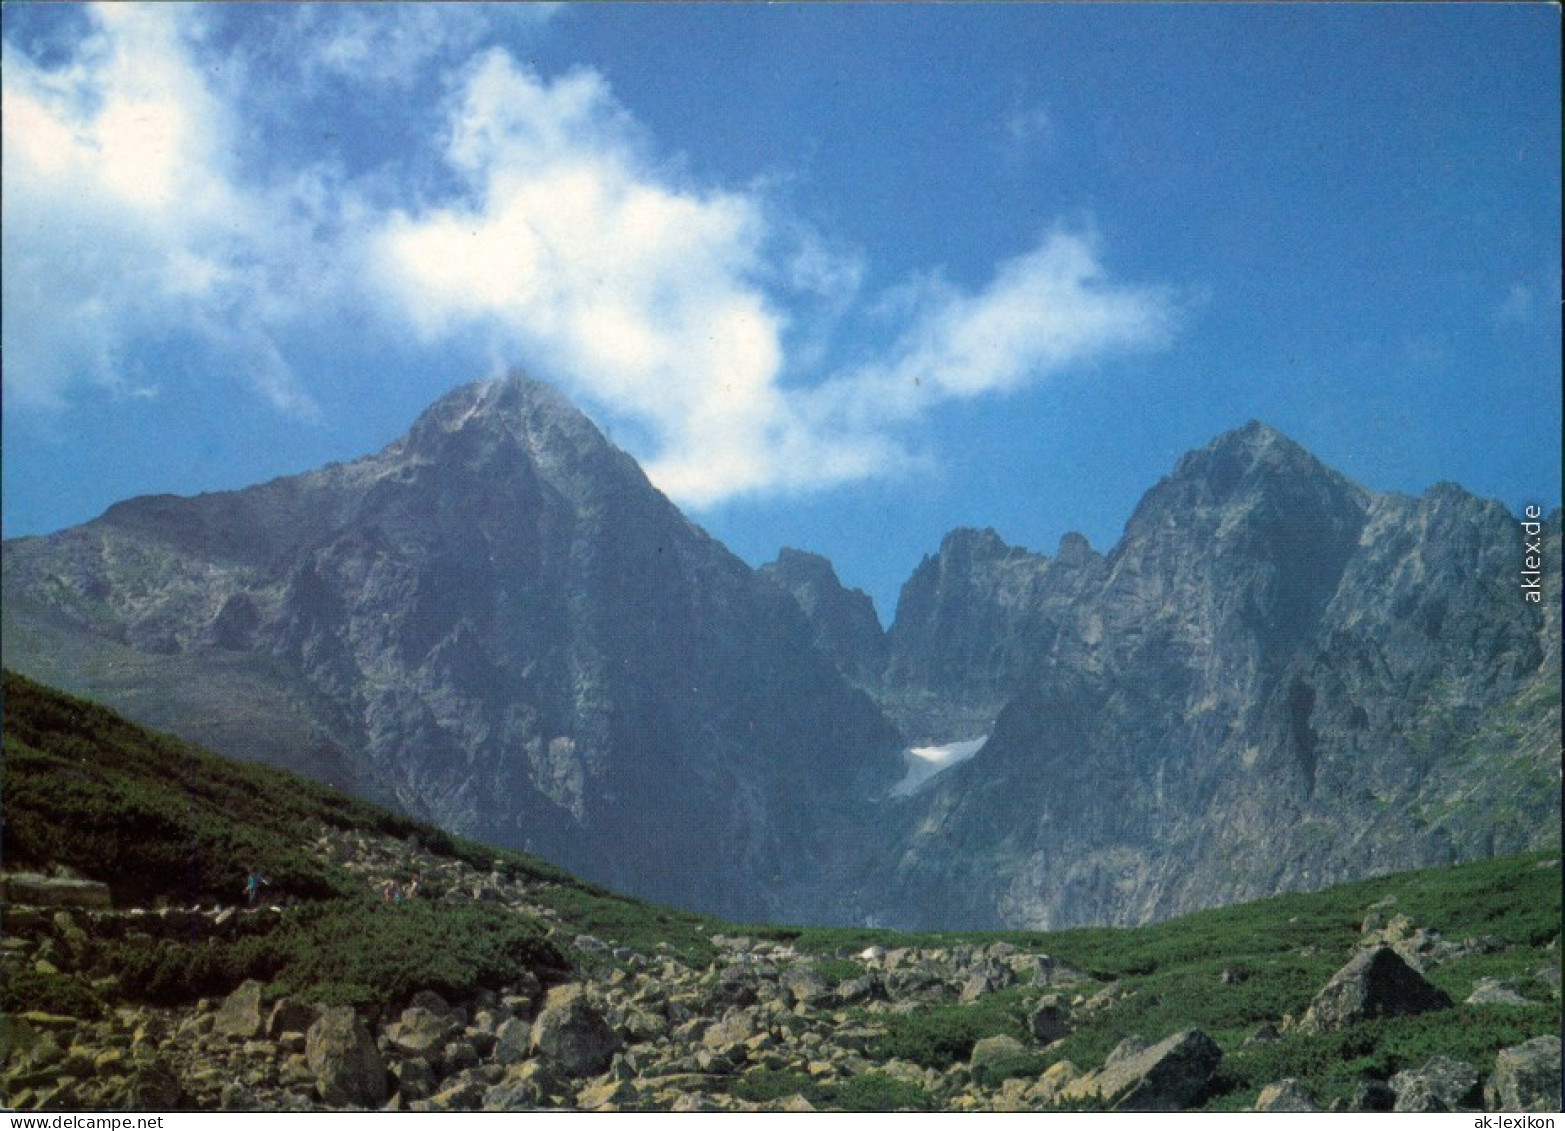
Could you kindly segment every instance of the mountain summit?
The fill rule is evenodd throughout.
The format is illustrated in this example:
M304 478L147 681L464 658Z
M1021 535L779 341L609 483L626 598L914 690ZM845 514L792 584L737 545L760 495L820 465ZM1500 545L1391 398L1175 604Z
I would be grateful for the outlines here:
M131 501L82 528L5 546L6 662L107 700L218 749L322 775L479 839L534 850L592 878L652 898L742 917L768 914L767 896L823 836L820 825L898 774L896 733L866 696L850 688L814 648L808 624L790 600L683 517L585 417L550 388L518 376L461 387L438 400L399 441L362 460L228 495Z
M629 893L734 917L941 927L1139 922L1226 902L1387 871L1516 851L1558 840L1559 513L1547 520L1548 603L1520 600L1521 530L1506 508L1443 484L1414 499L1362 489L1271 428L1253 422L1186 456L1145 496L1106 555L1067 534L1053 558L1006 544L994 531L954 530L905 583L892 628L883 633L867 596L844 588L826 559L795 550L754 571L683 516L589 420L549 387L518 376L453 389L380 453L232 493L127 500L80 528L4 544L5 664L232 755L296 769L486 841L530 850Z

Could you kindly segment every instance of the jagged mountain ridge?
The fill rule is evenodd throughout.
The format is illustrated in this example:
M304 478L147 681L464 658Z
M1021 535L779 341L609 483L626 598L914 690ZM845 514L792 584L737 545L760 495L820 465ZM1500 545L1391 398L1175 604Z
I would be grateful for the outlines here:
M1520 598L1520 524L1500 505L1442 483L1416 499L1366 492L1269 428L1253 423L1190 455L1143 499L1094 585L1074 607L996 721L993 738L976 757L943 775L903 809L867 872L866 887L880 892L883 920L901 926L996 922L1056 927L1095 922L1138 922L1281 890L1310 889L1335 880L1558 842L1559 634L1554 616ZM1559 562L1558 511L1548 521L1548 561Z
M895 777L898 737L867 698L847 686L811 646L810 630L792 602L681 515L576 409L547 387L519 377L458 388L423 414L407 435L372 457L244 491L189 500L136 499L64 534L6 544L6 661L132 710L162 700L142 717L222 750L318 773L322 765L296 757L296 745L328 751L349 785L477 838L537 851L591 877L648 897L738 916L764 916L777 872L798 866L839 809L850 809L874 779ZM237 670L229 686L253 678L261 701L237 720L225 697L156 690L192 686L209 665ZM91 656L133 654L138 670L126 681ZM66 638L70 648L30 649Z
M1524 607L1513 587L1521 537L1505 509L1443 484L1416 500L1365 491L1272 430L1253 423L1190 455L1147 495L1107 557L1068 534L1053 559L1005 545L993 532L955 530L909 579L889 633L821 557L793 552L754 572L689 522L563 397L523 378L456 389L425 413L405 437L373 456L225 495L131 500L81 528L4 545L6 664L223 751L298 769L498 844L523 847L631 893L733 916L924 926L1039 926L1140 921L1265 893L1557 841L1558 567L1549 604ZM900 745L971 737L994 730L987 747L906 798L893 797ZM1558 563L1559 513L1550 518L1550 562Z
M816 645L830 657L845 677L874 696L912 745L943 744L986 736L1001 708L1020 690L1024 675L1049 651L1070 611L1102 577L1104 560L1079 533L1066 533L1054 558L1006 544L993 529L957 528L946 535L936 553L924 557L902 589L890 629L882 630L868 595L841 585L827 558L788 547L760 572L791 592L816 631Z

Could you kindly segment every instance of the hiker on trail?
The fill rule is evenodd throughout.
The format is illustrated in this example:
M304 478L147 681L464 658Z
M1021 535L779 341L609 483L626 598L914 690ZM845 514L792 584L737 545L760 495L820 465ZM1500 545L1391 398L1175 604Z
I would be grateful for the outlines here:
M395 880L387 880L382 891L383 901L389 903L396 903L401 901L401 888Z
M257 870L252 869L248 874L244 885L248 906L256 907L259 897L259 890L262 885L268 885L269 881Z
M417 895L420 887L420 877L416 872L412 877L408 887L407 894L410 899Z

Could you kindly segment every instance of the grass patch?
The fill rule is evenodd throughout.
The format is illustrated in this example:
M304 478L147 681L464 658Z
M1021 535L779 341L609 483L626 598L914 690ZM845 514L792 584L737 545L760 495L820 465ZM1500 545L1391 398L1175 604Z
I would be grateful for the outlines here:
M924 1067L942 1070L956 1063L968 1061L976 1042L987 1037L1005 1035L1030 1044L1026 1028L1020 991L1011 990L987 995L970 1004L932 1004L914 1012L902 1014L892 1013L877 1015L877 1022L887 1030L874 1044L871 1055L883 1059L903 1059Z
M222 943L110 940L96 944L92 972L117 974L124 994L133 999L164 1005L224 994L248 978L269 982L275 995L290 994L327 1004L349 1004L383 1012L404 1003L418 989L432 989L457 1001L481 987L499 989L528 971L546 982L557 981L568 968L566 959L533 923L485 903L450 905L413 901L395 906L364 899L303 906L286 913L274 930Z

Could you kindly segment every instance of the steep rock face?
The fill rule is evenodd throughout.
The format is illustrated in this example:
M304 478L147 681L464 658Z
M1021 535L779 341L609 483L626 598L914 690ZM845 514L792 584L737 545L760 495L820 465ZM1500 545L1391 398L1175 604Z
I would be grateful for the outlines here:
M681 516L589 422L550 390L519 378L456 389L382 453L234 493L127 501L84 527L4 545L4 662L227 753L295 768L495 843L525 847L631 893L734 916L942 928L1129 923L1374 873L1522 850L1559 839L1560 512L1544 522L1545 601L1522 600L1523 532L1506 508L1442 483L1416 499L1364 491L1271 429L1253 423L1189 455L1145 497L1107 558L1069 534L1052 559L1008 546L992 532L954 531L906 584L892 631L882 634L867 597L844 589L826 560L792 551L754 572ZM987 733L987 746L903 795L900 744L945 744Z
M131 501L82 528L5 546L6 663L107 701L224 751L323 774L479 838L536 850L589 876L641 895L735 915L763 915L779 874L800 867L830 826L876 784L895 779L897 736L870 701L834 673L793 602L685 519L581 414L545 386L515 378L460 388L433 405L404 437L373 457L233 494Z
M1516 581L1522 547L1518 523L1502 507L1441 484L1417 500L1371 494L1330 471L1280 434L1253 423L1188 456L1138 506L1097 587L1069 611L1052 645L1001 712L989 745L906 804L865 885L883 897L859 913L898 925L1006 924L1055 927L1092 922L1136 922L1282 890L1310 888L1347 877L1479 856L1557 840L1558 627L1546 612L1521 600ZM1551 563L1557 563L1558 513L1550 519Z
M815 647L831 658L841 673L854 685L872 691L878 688L887 662L887 641L870 597L861 590L843 587L830 561L819 555L784 547L776 560L761 567L759 573L790 593L813 628Z
M1104 561L1080 535L1066 535L1054 560L1004 543L993 530L958 529L945 537L937 554L923 559L901 591L895 620L887 636L889 655L881 686L881 702L912 743L945 743L984 735L1005 703L1019 690L1025 675L1052 651L1071 609L1103 578Z

